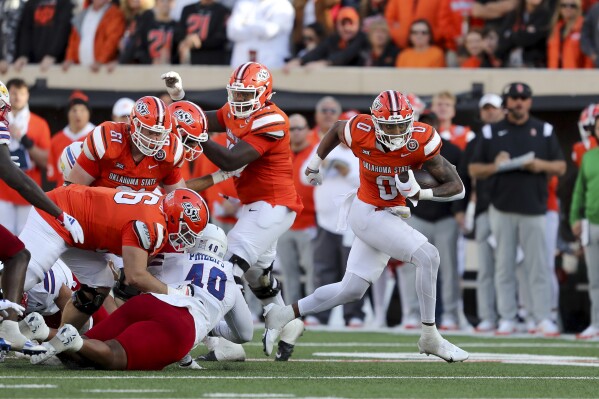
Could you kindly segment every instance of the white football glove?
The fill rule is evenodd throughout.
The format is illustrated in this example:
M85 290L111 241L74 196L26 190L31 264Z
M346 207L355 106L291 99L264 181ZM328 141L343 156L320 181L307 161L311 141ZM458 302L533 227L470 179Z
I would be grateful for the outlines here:
M396 185L400 193L403 197L408 198L412 202L415 207L418 203L418 199L412 197L417 195L421 188L414 176L412 170L408 170L408 174L409 178L407 182L404 183L400 181L399 177L396 173L395 177Z
M171 98L176 101L183 99L185 97L185 93L183 89L182 83L182 79L178 73L173 71L170 71L160 76L165 82L167 90Z
M20 163L18 162L19 158L18 156L11 156L11 159L16 166L19 167L20 167Z
M64 212L56 218L65 228L68 232L69 231L75 243L84 243L84 233L81 226L77 220L73 217L69 215L65 212Z
M411 212L409 207L405 206L394 206L396 207L391 207L387 208L387 211L394 215L399 217L403 219L407 219L411 217Z
M8 316L7 310L11 309L15 311L19 316L22 316L24 311L25 311L25 308L8 300L4 299L0 299L0 320L4 317Z
M323 177L319 170L314 170L307 167L305 173L307 177L308 182L312 185L315 186L321 185L323 181Z

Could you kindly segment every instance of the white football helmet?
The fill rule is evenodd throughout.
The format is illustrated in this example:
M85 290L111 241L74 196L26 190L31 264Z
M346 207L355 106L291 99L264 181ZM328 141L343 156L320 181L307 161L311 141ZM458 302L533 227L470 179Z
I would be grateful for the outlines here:
M4 83L0 81L0 121L4 121L6 119L6 115L10 112L11 108L9 91L8 90Z
M201 236L196 239L196 246L189 252L198 252L207 253L219 259L223 260L228 248L228 243L226 235L223 229L209 222L202 232Z
M59 160L59 168L62 174L65 181L67 181L70 173L83 149L83 142L73 142L63 150Z

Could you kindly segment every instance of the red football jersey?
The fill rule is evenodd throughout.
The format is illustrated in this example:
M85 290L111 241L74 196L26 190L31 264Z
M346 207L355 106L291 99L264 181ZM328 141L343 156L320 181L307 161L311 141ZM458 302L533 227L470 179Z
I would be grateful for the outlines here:
M345 127L343 136L345 144L350 148L356 157L360 159L360 186L357 193L359 199L374 206L381 207L405 206L406 201L396 188L395 175L411 169L420 169L423 163L439 154L442 143L440 136L432 126L423 123L414 122L412 137L405 146L395 151L389 151L378 142L375 137L375 128L370 115L360 114L349 120Z
M285 206L298 213L302 211L303 205L294 185L289 133L289 123L287 115L274 104L269 103L246 119L239 119L234 116L227 103L216 112L221 125L226 127L227 135L227 147L232 147L240 140L245 141L261 154L261 157L247 165L239 177L234 180L237 192L242 203L247 204L258 201L264 201L274 205L280 205Z
M579 169L581 164L583 155L589 150L594 148L598 146L597 140L594 136L590 136L588 141L589 147L587 148L584 143L580 141L574 144L572 151L572 160Z
M85 139L82 154L78 157L77 162L86 172L96 179L91 185L132 191L153 191L159 184L170 185L177 183L182 179L180 168L184 161L184 150L180 140L176 134L170 133L169 138L163 148L154 157L146 156L137 164L133 158L131 150L130 126L128 123L104 122L93 130Z
M71 185L66 187L60 187L48 193L48 197L67 213L76 218L82 227L85 237L84 244L75 244L69 232L52 216L40 210L40 214L65 241L69 245L80 249L101 251L121 255L123 246L131 246L140 248L152 255L160 251L167 241L166 218L161 209L162 197L148 192L130 192L101 187L91 187L79 185Z

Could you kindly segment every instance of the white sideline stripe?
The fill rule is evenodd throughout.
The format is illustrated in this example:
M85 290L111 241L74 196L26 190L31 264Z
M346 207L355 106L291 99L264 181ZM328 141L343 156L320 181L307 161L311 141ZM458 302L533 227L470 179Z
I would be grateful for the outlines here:
M582 344L569 343L497 343L490 340L485 342L478 342L460 343L459 347L469 347L474 348L481 347L488 348L489 346L501 348L588 348L599 349L599 340L596 344L590 343L580 343ZM410 348L414 348L417 343L378 342L374 343L354 342L331 343L319 342L306 342L302 341L298 345L302 347L367 347L380 347L387 348L392 347L401 348L405 347ZM244 344L244 346L263 346L262 342L253 342Z
M471 353L468 362L494 362L514 364L528 364L570 366L599 367L599 358L595 357L563 356L526 354L482 353ZM394 360L405 361L444 361L435 357L428 357L424 358L421 354L412 353L384 352L386 353L376 352L365 353L363 352L315 352L312 356L350 358Z
M214 398L294 398L297 397L293 394L280 394L258 393L254 394L232 393L207 393L202 395L205 397Z
M343 380L358 379L381 380L423 380L427 379L450 380L454 379L463 380L508 380L512 379L517 380L599 380L599 376L493 376L387 376L363 376L359 375L345 376L306 376L308 377L291 376L187 376L145 375L147 376L67 376L63 377L43 376L36 376L35 379L74 380L137 380L156 379L207 380L254 380L252 379L271 380L283 379L292 380ZM19 379L30 379L32 376L8 376L2 375L2 378Z
M12 385L0 384L0 388L9 389L40 389L53 388L57 388L57 386L56 385L44 384L28 384Z
M159 393L174 392L174 390L162 389L84 389L80 392L93 393Z

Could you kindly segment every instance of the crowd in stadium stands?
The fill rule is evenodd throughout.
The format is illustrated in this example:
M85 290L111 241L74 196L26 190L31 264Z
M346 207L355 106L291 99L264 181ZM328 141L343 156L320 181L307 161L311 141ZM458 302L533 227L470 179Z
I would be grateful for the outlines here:
M40 64L43 71L53 64L61 64L66 71L71 64L85 65L96 71L103 65L111 71L118 64L155 64L236 65L248 61L260 62L274 69L283 67L286 71L298 67L316 68L328 65L425 68L438 67L483 68L510 67L547 68L591 68L599 65L599 32L596 28L599 15L597 0L240 0L9 0L0 0L0 74L12 66L17 70L28 64Z

